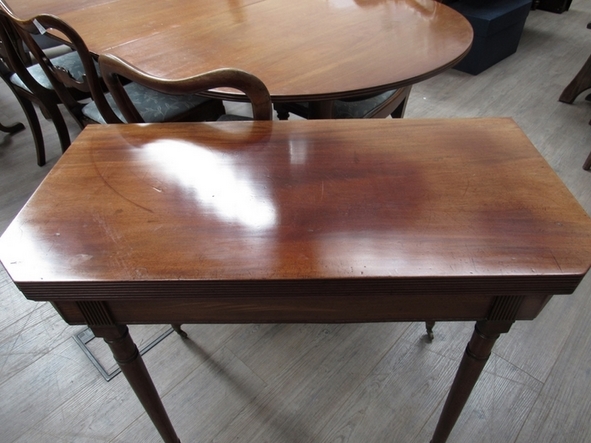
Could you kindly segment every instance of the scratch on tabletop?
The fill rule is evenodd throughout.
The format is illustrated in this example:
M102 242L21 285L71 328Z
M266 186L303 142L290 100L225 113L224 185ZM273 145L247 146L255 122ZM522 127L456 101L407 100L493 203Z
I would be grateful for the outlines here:
M123 199L129 202L135 206L145 210L153 214L152 210L130 199L122 194L110 184L110 183L99 168L97 162L92 154L92 162L95 170L97 174L105 184L109 188L116 194L120 196ZM92 152L94 154L95 149L93 147ZM96 144L91 145L94 146Z

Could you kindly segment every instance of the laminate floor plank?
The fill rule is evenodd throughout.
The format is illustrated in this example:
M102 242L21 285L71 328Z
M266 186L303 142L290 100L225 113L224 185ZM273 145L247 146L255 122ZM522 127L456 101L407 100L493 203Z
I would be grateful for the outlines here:
M266 384L230 351L224 347L215 353L187 377L183 383L163 396L163 402L182 441L190 442L213 441L217 433L235 419L246 406L256 400ZM144 413L141 418L114 439L113 442L122 442L138 441L145 442L160 441L153 426Z
M51 414L63 414L62 406L76 396L88 386L103 387L96 382L101 378L88 359L81 354L80 350L73 340L68 340L14 375L5 383L0 384L0 401L2 440L8 442L16 441ZM65 427L60 430L65 435L73 430L70 426L67 431ZM67 415L64 415L64 423L70 419Z
M248 441L314 442L319 440L322 428L334 418L340 406L357 390L359 386L396 344L406 328L404 324L369 324L367 325L340 325L333 329L329 329L331 325L324 326L329 335L310 347L308 343L302 342L302 346L295 350L289 358L294 364L288 366L268 385L254 403L244 410L231 426L224 428L216 437L216 441L233 441L240 439ZM265 354L253 349L247 356L253 360L260 357L265 361ZM272 346L277 353L279 346L286 340L280 339ZM275 366L272 360L267 363L272 365L271 370ZM309 341L318 336L315 332Z
M591 303L589 278L585 283L585 292L578 295L579 306L578 315L570 330L570 334L562 352L559 356L536 402L533 406L516 443L523 443L535 441L539 443L564 443L587 442L591 441L591 428L588 421L591 416L591 352L591 324L590 319Z
M66 340L70 339L76 328L67 325L50 304L38 304L37 309L33 309L30 314L22 318L17 322L12 324L10 328L3 329L0 334L0 372L2 376L1 384L8 382L10 378L52 351Z
M326 443L333 442L409 442L414 440L424 426L426 421L435 411L446 395L458 363L447 356L428 350L428 346L417 345L417 341L400 340L389 352L336 412L333 419L322 429L320 434L314 441Z

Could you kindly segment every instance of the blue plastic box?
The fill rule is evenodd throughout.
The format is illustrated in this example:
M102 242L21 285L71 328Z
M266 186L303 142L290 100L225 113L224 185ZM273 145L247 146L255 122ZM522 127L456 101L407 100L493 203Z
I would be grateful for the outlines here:
M462 0L448 5L468 19L474 29L474 39L472 47L468 55L453 68L475 75L480 73L501 60L516 52L521 37L525 22L531 8L532 0L498 0L494 1L478 0Z

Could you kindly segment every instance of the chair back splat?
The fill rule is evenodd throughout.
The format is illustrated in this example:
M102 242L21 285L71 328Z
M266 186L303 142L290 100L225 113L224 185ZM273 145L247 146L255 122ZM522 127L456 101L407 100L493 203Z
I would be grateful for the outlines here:
M122 79L127 80L163 94L176 95L187 95L196 94L216 88L226 87L236 89L244 93L251 103L254 120L272 120L272 104L268 89L260 79L249 73L235 68L223 68L203 73L187 78L175 80L162 79L144 72L112 54L104 54L99 56L99 65L103 78L117 105L127 121L131 123L140 123L144 121L126 91Z
M4 14L8 16L24 42L49 79L59 97L69 111L74 115L77 120L85 120L81 112L86 103L80 103L80 95L91 96L100 112L107 122L114 123L119 122L119 120L109 105L105 97L96 64L87 46L76 30L58 17L51 15L43 14L27 19L21 19L4 10ZM48 58L36 42L33 36L46 34L50 29L59 32L73 49L77 55L76 72L72 71L73 66L67 66L61 65ZM82 93L77 95L76 91Z
M58 17L44 13L28 19L19 19L8 8L1 6L2 13L12 21L15 28L51 82L57 94L68 109L78 119L85 123L124 123L128 122L104 84L97 60L97 54L92 53L79 33L71 26ZM143 121L148 122L215 120L225 112L222 101L194 95L181 97L159 93L135 83L130 83L123 86L125 91L132 101ZM70 66L61 65L48 58L34 40L34 36L47 34L51 35L57 33L67 44L73 48L78 62L75 70ZM78 98L79 93L90 95L94 101L89 103ZM0 0L0 6L5 4Z
M15 27L10 12L0 0L0 75L19 102L26 116L34 138L38 165L42 167L45 163L45 150L43 136L37 115L33 106L34 103L39 107L45 117L52 120L58 134L62 150L65 151L70 144L70 139L67 127L58 106L62 102L49 79L39 65L32 65L29 54L26 50L20 34ZM64 54L55 58L62 60L72 58L71 54ZM38 46L34 40L30 45ZM55 47L60 44L56 40ZM81 122L77 119L78 123L82 126Z

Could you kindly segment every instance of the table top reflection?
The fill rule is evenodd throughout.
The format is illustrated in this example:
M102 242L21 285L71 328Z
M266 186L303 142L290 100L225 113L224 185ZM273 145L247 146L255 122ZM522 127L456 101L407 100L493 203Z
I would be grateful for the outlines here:
M472 27L462 16L446 6L431 0L234 0L215 1L205 0L169 0L165 1L123 0L22 0L9 2L15 13L23 18L42 13L56 14L76 28L94 53L112 53L154 75L166 78L181 78L223 67L241 68L257 76L267 85L275 102L328 100L360 96L410 85L440 73L459 61L469 50L472 40ZM217 94L224 98L237 98L236 92L225 90Z
M91 295L94 282L121 283L119 289L111 288L102 297L133 297L132 287L148 282L192 282L192 290L215 280L239 285L249 281L267 281L271 286L297 280L360 281L366 283L405 287L413 280L430 294L447 285L462 293L480 286L478 277L494 278L507 294L531 291L534 285L551 294L568 292L587 270L591 248L589 218L511 119L462 119L458 120L424 120L335 122L330 126L309 122L237 122L198 124L89 126L73 144L1 239L2 262L27 296L47 295L47 285L74 282L90 287L83 293ZM167 292L165 284L155 291Z

